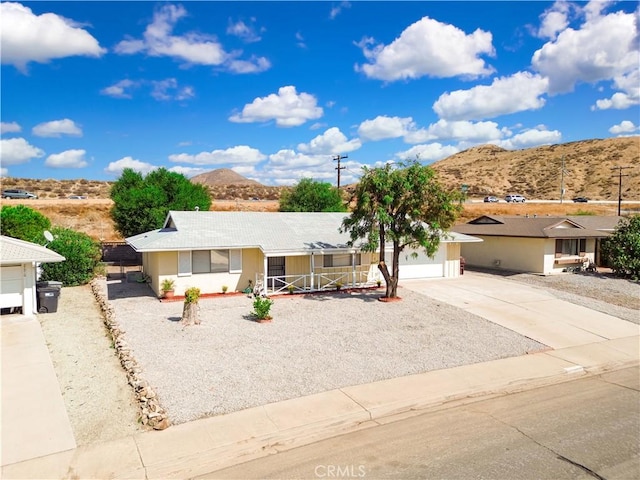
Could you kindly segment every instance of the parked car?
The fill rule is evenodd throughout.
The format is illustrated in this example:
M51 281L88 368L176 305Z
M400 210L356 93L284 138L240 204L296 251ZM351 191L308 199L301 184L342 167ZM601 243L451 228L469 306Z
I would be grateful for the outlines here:
M574 203L587 203L588 201L589 200L585 197L575 197L572 199Z
M509 203L513 202L514 203L524 203L526 199L525 198L524 196L517 194L510 194L505 197L505 201Z
M497 203L499 200L494 196L486 196L483 201L486 203Z
M78 195L70 195L68 198L68 199L83 200L87 198L86 196Z
M25 190L19 189L10 189L2 191L2 197L6 199L38 199L37 195L34 194Z

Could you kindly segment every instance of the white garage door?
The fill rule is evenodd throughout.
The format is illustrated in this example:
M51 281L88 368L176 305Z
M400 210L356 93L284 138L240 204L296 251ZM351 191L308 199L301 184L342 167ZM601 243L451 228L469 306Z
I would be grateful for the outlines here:
M406 250L401 253L399 261L399 275L400 279L429 278L444 277L444 266L446 258L446 244L441 244L439 249L433 258L429 258L423 251L415 251L418 257L414 258L411 254L413 250Z
M0 292L0 308L21 307L23 304L23 266L3 266L1 269Z

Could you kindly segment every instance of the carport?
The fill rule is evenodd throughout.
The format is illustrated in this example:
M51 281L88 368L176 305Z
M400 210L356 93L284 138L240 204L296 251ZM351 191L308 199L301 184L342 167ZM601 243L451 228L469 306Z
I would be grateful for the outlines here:
M21 311L23 315L31 316L37 311L36 280L38 263L62 262L66 258L40 245L5 236L0 236L0 308L15 312Z

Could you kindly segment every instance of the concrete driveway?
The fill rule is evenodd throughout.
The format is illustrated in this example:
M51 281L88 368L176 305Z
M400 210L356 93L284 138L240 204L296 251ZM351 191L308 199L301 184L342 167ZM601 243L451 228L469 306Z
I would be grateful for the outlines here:
M559 299L548 290L496 277L465 272L461 277L453 279L407 280L400 282L402 287L455 306L556 349L582 345L613 339L629 337L640 334L640 327L636 324Z

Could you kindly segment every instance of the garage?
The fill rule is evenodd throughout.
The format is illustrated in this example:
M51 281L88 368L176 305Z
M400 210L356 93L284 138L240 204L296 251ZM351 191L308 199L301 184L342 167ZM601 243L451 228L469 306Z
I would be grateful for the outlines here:
M445 263L447 256L447 244L442 244L435 254L433 258L428 257L422 250L406 250L401 253L399 261L399 279L432 278L443 277L445 274Z
M0 308L7 313L21 313L25 315L33 315L37 310L36 287L36 277L37 265L41 263L62 262L66 258L42 246L32 243L5 236L0 236Z
M22 265L17 265L15 266L4 266L0 267L0 307L1 309L22 307L23 303L24 277Z

